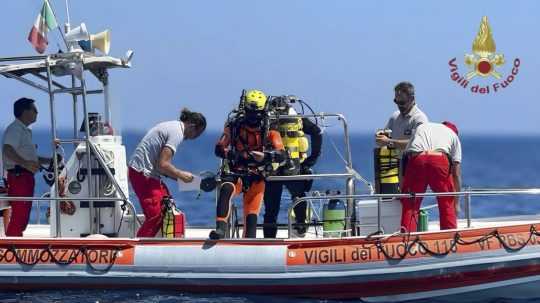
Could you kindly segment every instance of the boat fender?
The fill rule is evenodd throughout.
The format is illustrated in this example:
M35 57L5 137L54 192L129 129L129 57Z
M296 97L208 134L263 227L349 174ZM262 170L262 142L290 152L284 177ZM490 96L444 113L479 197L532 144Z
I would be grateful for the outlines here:
M73 201L60 201L60 209L61 213L69 215L74 215L76 211L76 207ZM66 197L65 191L66 187L65 184L66 184L66 180L64 176L60 176L58 182L58 192L60 197Z

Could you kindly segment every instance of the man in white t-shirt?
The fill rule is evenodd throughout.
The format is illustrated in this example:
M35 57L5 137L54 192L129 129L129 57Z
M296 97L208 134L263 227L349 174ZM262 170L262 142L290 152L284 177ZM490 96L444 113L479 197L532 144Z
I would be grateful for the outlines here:
M179 179L187 183L193 181L193 175L189 172L178 169L171 162L177 148L182 141L196 138L206 129L206 119L202 114L183 109L179 120L159 123L149 131L139 143L129 162L129 179L134 191L138 198L145 216L145 221L137 233L137 237L154 237L161 227L162 219L161 204L163 197L170 196L169 190L161 180L161 176L165 176L175 180Z
M424 123L417 128L404 152L407 159L402 187L402 193L425 193L428 184L433 192L452 192L461 190L461 161L462 157L461 148L457 127L450 122L446 121L442 123ZM458 197L448 196L437 196L440 218L440 229L452 229L457 228L457 218L456 213ZM401 225L405 232L417 232L417 223L422 197L406 198L401 199L403 207Z
M4 169L7 171L8 189L8 196L21 197L32 197L34 193L34 174L39 170L40 164L48 164L51 158L38 157L36 145L32 141L32 131L28 126L36 121L38 112L33 99L25 98L20 98L14 104L13 109L15 120L5 129L2 142L3 160ZM32 204L32 201L10 201L11 209L11 217L6 232L6 236L15 236L22 237L28 223Z

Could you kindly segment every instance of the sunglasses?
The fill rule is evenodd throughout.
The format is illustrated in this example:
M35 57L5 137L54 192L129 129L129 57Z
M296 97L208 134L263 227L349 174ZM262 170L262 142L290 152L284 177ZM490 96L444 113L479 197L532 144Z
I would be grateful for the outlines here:
M408 104L412 101L410 100L399 100L395 99L393 100L395 104L399 106L403 106Z

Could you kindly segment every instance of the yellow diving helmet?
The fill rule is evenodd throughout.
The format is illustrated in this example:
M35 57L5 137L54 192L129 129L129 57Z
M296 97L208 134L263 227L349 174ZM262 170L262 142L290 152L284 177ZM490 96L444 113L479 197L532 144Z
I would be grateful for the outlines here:
M267 99L266 95L261 91L259 90L250 90L246 93L245 98L245 106L247 110L259 111L264 109Z

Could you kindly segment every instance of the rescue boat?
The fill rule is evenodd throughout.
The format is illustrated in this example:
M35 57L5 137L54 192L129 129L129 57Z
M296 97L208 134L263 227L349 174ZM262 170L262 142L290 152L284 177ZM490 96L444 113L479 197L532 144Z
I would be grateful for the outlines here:
M537 298L540 285L540 220L537 216L497 218L474 220L470 219L469 205L472 197L486 195L539 195L540 189L508 189L474 190L439 194L465 196L467 219L459 221L459 229L439 231L436 223L432 221L424 232L399 233L400 204L396 198L411 196L407 194L375 194L372 189L364 193L355 189L355 181L365 181L352 167L346 119L342 114L315 114L294 117L316 117L335 118L343 123L346 152L346 171L340 173L269 177L269 181L333 178L345 179L346 194L313 195L295 201L290 207L288 227L279 229L278 239L235 239L242 224L233 221L232 238L214 241L207 238L210 228L186 228L181 238L136 238L135 234L144 217L137 215L128 193L126 155L121 136L116 135L111 113L111 102L108 98L108 69L126 69L130 67L130 56L118 58L81 51L24 57L0 58L0 74L35 88L49 95L51 107L51 142L58 138L56 129L55 96L68 93L73 99L74 138L59 142L77 145L63 168L56 156L50 170L52 185L49 195L32 200L50 202L50 223L29 226L22 238L0 238L0 290L27 290L56 288L60 285L65 288L162 288L186 292L260 294L321 298L354 298L369 301L401 301L430 298L469 300L503 297L508 298ZM335 219L343 228L329 228L315 219L305 238L295 238L290 217L294 204L307 200L315 211L336 200L346 201L342 217ZM104 94L104 119L87 111L88 94ZM94 75L102 87L89 89L86 75ZM29 198L1 196L0 201L21 201ZM80 137L77 122L83 120L84 137ZM84 116L76 117L81 105ZM438 195L427 192L424 196Z

